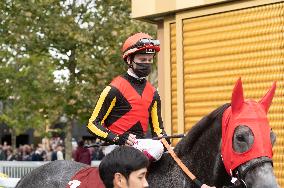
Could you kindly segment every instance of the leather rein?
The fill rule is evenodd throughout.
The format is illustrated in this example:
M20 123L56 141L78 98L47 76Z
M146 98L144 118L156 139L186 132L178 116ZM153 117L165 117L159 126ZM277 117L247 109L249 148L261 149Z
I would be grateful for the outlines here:
M175 153L171 147L168 143L165 138L162 138L161 141L168 151L172 157L178 165L189 178L199 187L200 187L204 184L200 182L190 171L181 160Z

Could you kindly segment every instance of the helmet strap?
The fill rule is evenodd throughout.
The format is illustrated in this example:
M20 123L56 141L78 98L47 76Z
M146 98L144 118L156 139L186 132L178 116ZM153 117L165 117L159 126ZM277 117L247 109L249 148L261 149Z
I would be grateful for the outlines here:
M134 58L135 55L129 55L131 56L127 57L126 62L129 68L133 68L133 64Z

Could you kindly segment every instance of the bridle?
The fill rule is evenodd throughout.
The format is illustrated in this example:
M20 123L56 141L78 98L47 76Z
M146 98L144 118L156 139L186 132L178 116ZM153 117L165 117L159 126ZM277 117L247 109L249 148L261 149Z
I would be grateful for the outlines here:
M244 180L248 172L259 166L260 166L265 163L271 163L272 167L273 166L273 162L270 158L266 157L261 157L254 159L236 168L233 172L233 177L234 177L237 179L234 183L234 187L246 188L247 186Z

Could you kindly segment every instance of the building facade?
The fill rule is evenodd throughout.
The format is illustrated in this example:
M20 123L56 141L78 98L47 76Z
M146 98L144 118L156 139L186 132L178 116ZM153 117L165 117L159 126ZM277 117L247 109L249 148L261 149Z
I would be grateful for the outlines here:
M188 1L180 0L167 1L163 0L132 0L132 12L133 18L153 23L158 26L158 37L161 41L161 52L158 57L158 71L159 91L162 99L164 123L168 134L176 134L188 132L192 126L203 117L222 104L230 102L232 90L237 79L241 77L243 82L245 98L251 98L258 101L271 86L273 81L277 81L277 90L269 112L270 124L278 137L274 149L274 165L275 173L281 186L284 187L284 59L284 37L283 33L284 23L284 0L193 0Z

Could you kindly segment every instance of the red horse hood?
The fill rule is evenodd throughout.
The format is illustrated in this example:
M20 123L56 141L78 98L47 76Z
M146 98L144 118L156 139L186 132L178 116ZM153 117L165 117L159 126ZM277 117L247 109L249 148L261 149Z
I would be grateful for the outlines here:
M272 158L272 145L270 139L270 133L271 129L267 117L267 113L275 92L276 85L275 81L269 92L258 102L253 101L249 100L244 101L242 83L240 78L236 84L232 95L231 106L224 112L222 120L222 141L221 152L224 165L227 172L231 175L233 170L240 165L255 158L261 157L265 156L266 157ZM242 153L235 152L233 148L233 136L235 130L239 125L243 125L250 128L254 136L254 142L250 149Z

